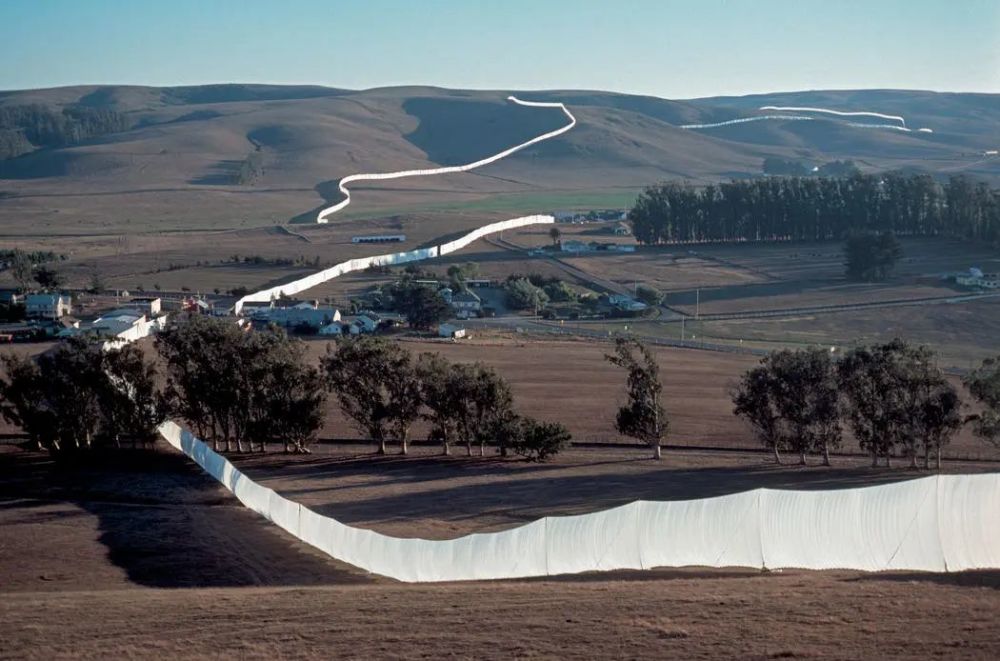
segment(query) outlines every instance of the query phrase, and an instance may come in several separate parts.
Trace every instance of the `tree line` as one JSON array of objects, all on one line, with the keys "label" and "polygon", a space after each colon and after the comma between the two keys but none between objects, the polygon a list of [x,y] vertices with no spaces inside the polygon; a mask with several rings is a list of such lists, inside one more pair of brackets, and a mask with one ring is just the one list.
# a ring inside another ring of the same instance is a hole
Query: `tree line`
[{"label": "tree line", "polygon": [[967,422],[982,440],[1000,446],[1000,361],[988,360],[963,380],[983,412],[964,417],[961,396],[937,366],[932,350],[896,339],[888,343],[858,347],[836,360],[829,350],[819,348],[773,352],[762,359],[760,365],[746,372],[732,392],[735,414],[747,420],[760,443],[772,451],[776,462],[781,463],[781,451],[797,453],[800,464],[805,464],[807,453],[821,453],[824,465],[830,465],[830,453],[842,445],[845,428],[850,430],[861,449],[871,456],[873,467],[883,460],[888,467],[894,453],[908,459],[910,467],[916,467],[920,458],[924,468],[929,468],[932,456],[940,469],[942,450]]},{"label": "tree line", "polygon": [[773,177],[699,186],[670,182],[646,188],[627,215],[636,239],[643,244],[725,241],[819,240],[842,239],[857,233],[893,233],[901,235],[943,235],[1000,246],[1000,191],[964,175],[954,176],[941,185],[929,175],[883,174],[873,175],[857,174],[846,177]]},{"label": "tree line", "polygon": [[[170,324],[155,340],[158,362],[134,344],[108,349],[75,337],[34,360],[12,354],[0,356],[0,415],[21,429],[36,446],[61,455],[103,446],[141,445],[155,440],[158,425],[169,416],[178,418],[218,451],[262,452],[276,445],[286,452],[308,452],[323,424],[328,396],[334,394],[346,419],[384,455],[392,444],[407,455],[413,426],[423,422],[446,456],[461,443],[469,456],[493,446],[499,456],[519,455],[532,460],[547,460],[569,444],[571,435],[563,424],[535,420],[517,410],[511,387],[501,375],[482,363],[456,363],[429,351],[415,356],[400,344],[373,335],[341,340],[315,365],[307,364],[303,344],[278,329],[251,333],[219,318],[196,316]],[[964,416],[961,396],[936,365],[932,350],[898,341],[855,348],[837,360],[825,349],[772,352],[743,376],[732,392],[735,414],[748,421],[756,438],[781,462],[781,452],[794,452],[804,465],[808,453],[819,453],[827,466],[849,430],[875,466],[895,455],[908,458],[911,466],[941,462],[942,450],[961,427],[969,423],[980,438],[1000,448],[1000,357],[986,361],[963,380],[977,404],[977,413]],[[667,404],[657,362],[649,347],[634,338],[618,338],[605,359],[625,373],[625,399],[614,416],[617,431],[649,446],[657,460],[669,430]]]},{"label": "tree line", "polygon": [[13,158],[36,148],[58,147],[77,143],[87,139],[126,130],[131,126],[125,115],[112,109],[81,106],[69,106],[60,111],[38,104],[0,107],[0,160]]},{"label": "tree line", "polygon": [[38,448],[61,454],[77,452],[105,444],[121,447],[123,440],[134,445],[153,442],[157,436],[157,428],[167,415],[169,407],[156,385],[156,370],[135,344],[105,351],[100,346],[75,337],[33,360],[14,354],[5,354],[0,358],[5,376],[0,379],[0,413],[9,422],[19,427]]},{"label": "tree line", "polygon": [[564,425],[536,420],[517,412],[509,383],[484,363],[452,363],[434,352],[415,356],[398,344],[371,336],[342,340],[315,366],[306,363],[303,344],[277,329],[251,333],[218,318],[195,316],[171,323],[154,341],[164,372],[135,344],[104,351],[101,346],[76,337],[34,360],[13,354],[3,355],[0,382],[0,415],[21,429],[36,446],[60,455],[110,444],[120,448],[123,439],[142,444],[155,439],[157,426],[168,416],[180,417],[196,435],[220,451],[261,452],[276,444],[287,452],[306,452],[322,427],[329,393],[334,393],[346,418],[384,455],[393,442],[407,455],[411,428],[419,421],[425,421],[446,455],[455,443],[463,442],[470,457],[476,445],[483,456],[487,445],[496,447],[501,457],[513,453],[532,460],[545,460],[563,449],[572,438]]}]

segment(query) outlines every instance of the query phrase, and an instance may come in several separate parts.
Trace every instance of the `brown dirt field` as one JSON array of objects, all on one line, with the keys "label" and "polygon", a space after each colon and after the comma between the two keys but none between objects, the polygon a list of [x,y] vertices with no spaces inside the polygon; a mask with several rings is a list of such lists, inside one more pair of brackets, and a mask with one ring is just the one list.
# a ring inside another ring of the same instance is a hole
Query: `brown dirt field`
[{"label": "brown dirt field", "polygon": [[[615,411],[624,399],[624,375],[603,358],[611,348],[610,344],[591,341],[565,341],[474,338],[464,342],[405,340],[404,346],[414,353],[437,352],[453,361],[464,362],[480,361],[494,368],[511,383],[518,407],[525,413],[541,419],[564,422],[578,440],[614,440],[620,438],[613,428]],[[671,419],[670,439],[679,444],[731,445],[749,437],[747,431],[731,414],[731,405],[727,391],[730,381],[735,382],[743,371],[759,360],[750,356],[676,349],[656,349],[667,396],[667,409]],[[323,435],[345,438],[358,436],[341,417],[335,398],[331,398]],[[309,355],[317,358],[325,353],[328,341],[316,340],[307,343]]]},{"label": "brown dirt field", "polygon": [[[1000,573],[932,574],[671,569],[498,582],[407,585],[367,575],[317,553],[246,510],[191,463],[169,450],[130,453],[57,468],[44,455],[0,447],[0,520],[4,532],[0,556],[0,637],[4,658],[105,658],[122,656],[296,658],[362,657],[591,658],[927,658],[996,658],[1000,642],[994,622],[1000,611]],[[458,530],[494,527],[499,519],[495,499],[509,496],[521,506],[510,522],[535,511],[550,514],[597,509],[618,498],[694,496],[764,485],[820,488],[904,478],[909,474],[847,466],[831,470],[768,467],[735,455],[672,454],[662,463],[587,450],[567,453],[551,465],[423,457],[375,460],[345,455],[300,457],[283,466],[282,456],[242,458],[240,464],[287,495],[305,500],[294,484],[311,484],[311,498],[325,499],[336,516],[393,533],[431,535],[444,532],[433,516]]]},{"label": "brown dirt field", "polygon": [[[412,353],[437,352],[456,362],[482,362],[494,368],[511,383],[517,406],[523,413],[540,419],[561,422],[567,426],[576,441],[634,442],[619,435],[614,428],[615,412],[624,400],[624,375],[604,359],[612,344],[590,340],[546,340],[529,337],[509,337],[482,335],[461,342],[401,339]],[[653,350],[660,366],[670,424],[667,444],[755,449],[759,448],[748,426],[733,415],[729,389],[745,371],[759,362],[759,357],[733,353],[657,347]],[[973,436],[970,430],[964,428],[945,451],[945,457],[974,458],[1000,458],[1000,453]],[[341,413],[335,397],[331,394],[322,436],[328,438],[358,438],[358,434]],[[307,342],[308,355],[317,360],[325,353],[329,342],[319,339]],[[418,423],[413,430],[413,438],[423,438],[426,430]],[[845,450],[858,451],[848,437],[843,445]]]}]

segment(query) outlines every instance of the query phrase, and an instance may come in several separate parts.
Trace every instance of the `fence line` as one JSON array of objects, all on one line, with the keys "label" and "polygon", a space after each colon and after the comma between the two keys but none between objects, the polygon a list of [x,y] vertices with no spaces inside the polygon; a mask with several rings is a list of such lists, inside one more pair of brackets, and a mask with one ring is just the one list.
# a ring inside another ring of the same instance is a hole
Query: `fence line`
[{"label": "fence line", "polygon": [[943,572],[1000,567],[1000,474],[937,475],[887,485],[824,491],[795,491],[760,489],[719,497],[685,501],[637,501],[612,509],[577,516],[547,517],[502,532],[472,534],[448,540],[393,537],[347,525],[318,513],[258,484],[193,435],[168,420],[159,429],[169,443],[195,461],[248,507],[295,537],[333,557],[370,572],[406,582],[431,582],[520,578],[623,569],[694,566],[722,567],[924,571]]}]

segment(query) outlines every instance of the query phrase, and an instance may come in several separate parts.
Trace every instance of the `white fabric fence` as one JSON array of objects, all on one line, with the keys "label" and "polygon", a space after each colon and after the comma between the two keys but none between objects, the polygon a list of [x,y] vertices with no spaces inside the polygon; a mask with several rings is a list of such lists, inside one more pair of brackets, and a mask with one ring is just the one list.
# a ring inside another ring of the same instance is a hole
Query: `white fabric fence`
[{"label": "white fabric fence", "polygon": [[338,186],[344,198],[341,202],[320,211],[317,217],[317,223],[328,223],[328,217],[343,209],[351,203],[351,197],[347,184],[359,181],[380,181],[404,178],[467,172],[498,161],[537,143],[556,137],[572,129],[576,124],[576,119],[563,103],[555,102],[538,102],[524,101],[509,95],[508,100],[518,105],[531,107],[560,109],[569,120],[569,123],[557,129],[538,136],[493,155],[474,162],[462,165],[371,174],[355,174],[347,176],[340,180]]},{"label": "white fabric fence", "polygon": [[171,421],[159,429],[165,438],[235,494],[243,504],[301,540],[339,560],[377,574],[408,582],[427,582],[519,578],[606,570],[685,566],[818,569],[952,571],[1000,567],[1000,474],[938,475],[882,486],[826,491],[794,491],[761,489],[714,498],[665,502],[638,501],[609,510],[577,516],[549,517],[502,532],[469,535],[444,541],[392,537],[339,523],[257,484],[218,453]]},{"label": "white fabric fence", "polygon": [[549,215],[531,215],[493,223],[479,228],[454,241],[439,246],[409,251],[352,259],[292,282],[248,294],[237,301],[234,307],[235,314],[239,314],[246,302],[265,302],[285,296],[292,296],[317,286],[330,280],[352,272],[363,270],[372,266],[394,265],[430,259],[456,251],[489,234],[536,224],[550,224],[555,222],[554,217]]}]

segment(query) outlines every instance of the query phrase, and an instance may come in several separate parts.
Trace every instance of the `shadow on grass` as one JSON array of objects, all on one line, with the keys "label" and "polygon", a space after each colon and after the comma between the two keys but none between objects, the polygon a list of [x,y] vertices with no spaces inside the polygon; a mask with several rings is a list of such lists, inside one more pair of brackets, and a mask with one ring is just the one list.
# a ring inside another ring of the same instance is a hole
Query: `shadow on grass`
[{"label": "shadow on grass", "polygon": [[[52,514],[32,511],[36,503],[67,502],[83,510],[74,516],[93,515],[98,521],[99,541],[107,550],[107,560],[123,570],[131,581],[143,586],[163,588],[194,587],[293,586],[363,583],[372,580],[361,572],[331,560],[290,537],[259,516],[244,508],[235,498],[187,458],[163,447],[153,450],[96,451],[91,454],[58,461],[38,452],[5,452],[0,455],[0,505],[16,517],[5,520],[27,524],[72,523],[54,519]],[[64,558],[67,566],[73,566],[74,558]]]},{"label": "shadow on grass", "polygon": [[867,574],[843,580],[847,582],[875,582],[880,581],[914,583],[930,583],[949,586],[989,588],[995,590],[1000,590],[1000,569],[993,569],[989,570],[970,570],[958,572],[944,573],[916,572],[892,572]]}]

